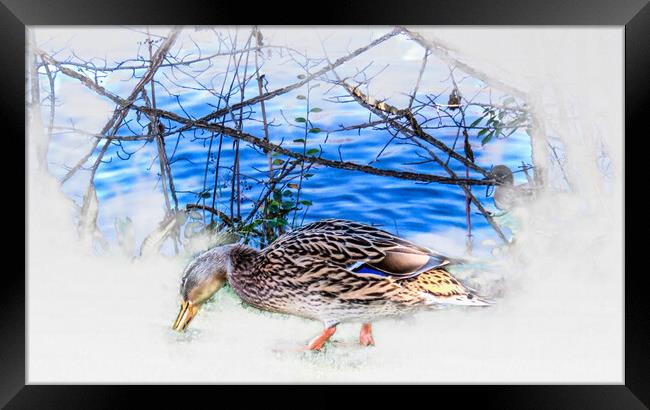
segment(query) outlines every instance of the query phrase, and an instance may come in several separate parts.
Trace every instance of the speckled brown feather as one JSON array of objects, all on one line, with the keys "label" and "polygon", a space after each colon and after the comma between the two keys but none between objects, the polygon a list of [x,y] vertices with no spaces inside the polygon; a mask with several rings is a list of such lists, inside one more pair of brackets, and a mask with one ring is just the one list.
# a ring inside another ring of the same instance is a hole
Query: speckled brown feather
[{"label": "speckled brown feather", "polygon": [[[306,225],[281,237],[261,252],[242,245],[232,252],[234,270],[227,278],[235,290],[247,303],[260,308],[317,319],[329,324],[347,321],[368,321],[381,316],[400,314],[421,306],[450,303],[455,304],[484,305],[484,301],[474,296],[444,268],[451,259],[374,227],[350,221],[329,219]],[[355,272],[352,267],[363,265],[371,267],[382,275],[368,275]]]}]

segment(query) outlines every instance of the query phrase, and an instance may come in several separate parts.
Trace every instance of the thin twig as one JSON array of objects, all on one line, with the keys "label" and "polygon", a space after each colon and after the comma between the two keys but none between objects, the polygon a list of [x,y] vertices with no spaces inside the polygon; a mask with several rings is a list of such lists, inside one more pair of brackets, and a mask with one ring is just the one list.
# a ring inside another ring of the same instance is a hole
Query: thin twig
[{"label": "thin twig", "polygon": [[443,42],[437,39],[436,40],[428,39],[417,32],[404,27],[400,27],[401,31],[423,47],[429,50],[442,60],[453,66],[455,66],[474,77],[495,88],[500,89],[525,100],[527,99],[527,93],[513,86],[495,78],[480,70],[464,62],[459,56],[455,56],[451,48],[443,44]]},{"label": "thin twig", "polygon": [[[398,112],[407,117],[413,128],[409,130],[407,127],[387,118],[386,119],[389,124],[395,125],[398,130],[408,136],[418,136],[422,137],[424,133],[415,119],[409,110],[401,110],[383,103],[374,103],[356,88],[350,86],[341,80],[342,85],[350,92],[361,105],[371,110],[382,117],[387,117],[387,112],[391,113]],[[466,195],[477,207],[498,235],[504,242],[509,243],[507,238],[489,213],[472,193],[468,183],[459,183],[458,185],[462,188]],[[450,175],[452,179],[460,180],[455,172],[444,163],[429,147],[422,144],[418,138],[412,138],[413,143],[426,150],[433,160],[437,163]],[[466,165],[474,163],[465,158],[461,157]],[[490,186],[496,182],[493,180]],[[421,139],[427,141],[426,137]]]},{"label": "thin twig", "polygon": [[[115,110],[112,116],[102,129],[101,134],[105,134],[113,127],[115,128],[113,134],[114,135],[119,125],[126,116],[129,107],[136,99],[140,92],[147,82],[149,82],[164,59],[165,56],[178,37],[179,29],[173,28],[170,34],[152,58],[152,63],[147,71],[136,85],[126,100],[123,100]],[[97,85],[86,77],[59,65],[57,66],[64,74],[69,75],[80,80],[86,86],[97,91],[105,91],[105,89]],[[68,171],[61,181],[63,183],[69,179],[90,157],[99,143],[98,139],[93,145],[92,149],[74,166]],[[50,56],[39,50],[39,53],[46,62],[56,65],[54,60]],[[110,137],[105,146],[101,149],[100,154],[103,155],[111,141]],[[110,94],[101,94],[108,96]]]},{"label": "thin twig", "polygon": [[[401,29],[395,29],[390,32],[382,36],[363,47],[357,49],[349,54],[338,59],[334,62],[329,64],[302,80],[288,86],[271,91],[259,96],[246,100],[223,109],[218,110],[195,121],[199,123],[206,122],[226,115],[247,106],[253,105],[289,92],[301,87],[308,82],[325,74],[355,57],[400,33]],[[183,131],[190,128],[193,124],[191,123],[175,131],[178,132]]]}]

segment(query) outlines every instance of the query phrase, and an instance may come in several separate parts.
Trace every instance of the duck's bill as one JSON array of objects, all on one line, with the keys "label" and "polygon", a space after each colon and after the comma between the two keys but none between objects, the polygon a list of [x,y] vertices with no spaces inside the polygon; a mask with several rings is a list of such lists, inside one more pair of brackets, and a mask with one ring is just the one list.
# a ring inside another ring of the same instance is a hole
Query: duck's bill
[{"label": "duck's bill", "polygon": [[172,327],[175,330],[181,332],[185,331],[189,324],[196,315],[199,309],[198,307],[187,301],[183,301],[181,305],[179,313],[177,318]]}]

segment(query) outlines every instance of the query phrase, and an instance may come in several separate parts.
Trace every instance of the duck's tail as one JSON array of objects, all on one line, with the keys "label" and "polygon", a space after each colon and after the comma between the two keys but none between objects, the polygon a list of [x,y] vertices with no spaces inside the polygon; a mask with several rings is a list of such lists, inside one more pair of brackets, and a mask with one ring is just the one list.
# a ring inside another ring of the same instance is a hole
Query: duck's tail
[{"label": "duck's tail", "polygon": [[450,295],[448,296],[434,295],[427,293],[425,297],[428,305],[438,306],[443,305],[452,305],[471,306],[484,307],[493,305],[495,302],[487,298],[479,296],[473,293],[469,292],[464,294]]},{"label": "duck's tail", "polygon": [[433,306],[448,305],[481,306],[488,306],[494,303],[486,298],[479,296],[475,290],[463,284],[444,269],[432,269],[405,283],[403,286],[419,295],[423,300],[424,304]]}]

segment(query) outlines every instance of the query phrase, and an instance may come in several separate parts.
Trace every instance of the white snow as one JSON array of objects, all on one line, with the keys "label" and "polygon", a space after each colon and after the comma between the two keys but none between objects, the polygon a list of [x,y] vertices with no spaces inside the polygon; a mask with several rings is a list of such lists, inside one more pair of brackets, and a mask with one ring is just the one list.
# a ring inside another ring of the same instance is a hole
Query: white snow
[{"label": "white snow", "polygon": [[[76,240],[73,203],[60,192],[57,182],[35,166],[31,155],[28,171],[27,373],[29,383],[136,383],[303,382],[528,383],[623,383],[623,149],[622,95],[623,33],[622,28],[588,29],[520,29],[516,35],[506,29],[442,29],[435,32],[473,56],[481,67],[508,67],[508,75],[538,97],[541,105],[547,107],[548,124],[568,148],[571,175],[584,187],[575,194],[549,194],[515,216],[522,221],[515,249],[501,252],[482,268],[476,264],[457,274],[478,288],[501,295],[496,305],[489,308],[448,309],[424,312],[411,317],[374,323],[375,348],[357,347],[358,326],[341,325],[333,338],[337,342],[320,353],[291,351],[321,331],[321,324],[293,317],[265,313],[244,306],[226,289],[201,311],[184,336],[170,330],[179,308],[178,285],[187,257],[159,257],[133,261],[118,255],[99,256]],[[599,137],[607,147],[614,188],[603,193],[593,151],[582,153],[577,147],[599,147]],[[423,236],[413,239],[434,249],[462,252],[464,239],[452,230],[448,238]],[[158,206],[160,199],[143,192],[130,218],[151,218],[146,211]],[[570,92],[550,94],[536,88],[541,78],[559,85],[570,83]],[[562,114],[560,105],[551,106],[554,98],[566,105],[578,101],[574,116]],[[570,55],[562,70],[546,70]],[[499,48],[498,59],[485,44]],[[597,83],[600,92],[584,92]],[[540,56],[540,49],[549,50],[546,60]],[[39,135],[31,128],[30,142]]]}]

